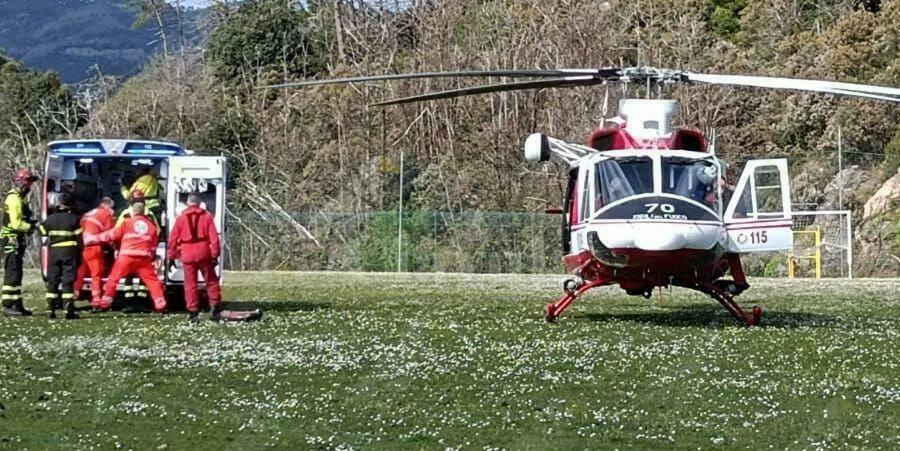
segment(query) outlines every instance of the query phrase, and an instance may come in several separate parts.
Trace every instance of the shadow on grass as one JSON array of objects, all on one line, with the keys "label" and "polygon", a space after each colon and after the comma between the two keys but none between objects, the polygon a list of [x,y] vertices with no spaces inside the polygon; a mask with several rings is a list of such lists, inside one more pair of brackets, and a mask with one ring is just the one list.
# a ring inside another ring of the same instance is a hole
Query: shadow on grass
[{"label": "shadow on grass", "polygon": [[[599,322],[616,321],[625,321],[672,327],[707,327],[711,325],[719,325],[728,323],[739,324],[735,319],[722,308],[714,305],[709,306],[698,305],[692,306],[676,307],[662,311],[625,313],[590,313],[573,316],[575,319]],[[758,327],[769,328],[827,327],[840,323],[839,319],[831,316],[802,312],[768,311],[764,310]]]},{"label": "shadow on grass", "polygon": [[240,310],[242,311],[260,309],[267,312],[309,312],[329,309],[332,307],[330,303],[324,302],[294,301],[228,301],[224,302],[224,308],[231,310]]},{"label": "shadow on grass", "polygon": [[[247,311],[258,309],[269,312],[309,312],[330,309],[332,304],[325,302],[291,301],[224,301],[224,308],[230,310]],[[111,311],[100,313],[92,313],[90,305],[77,306],[76,310],[85,318],[105,318],[128,317],[137,317],[153,315],[152,309],[146,307],[141,313],[122,314],[123,305],[116,303]],[[173,314],[186,313],[183,302],[169,302],[169,312]]]}]

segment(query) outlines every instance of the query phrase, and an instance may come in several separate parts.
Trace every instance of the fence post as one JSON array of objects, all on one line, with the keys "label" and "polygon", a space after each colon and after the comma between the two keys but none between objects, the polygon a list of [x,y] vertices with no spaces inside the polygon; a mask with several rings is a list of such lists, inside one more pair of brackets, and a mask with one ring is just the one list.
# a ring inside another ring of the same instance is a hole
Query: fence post
[{"label": "fence post", "polygon": [[400,151],[400,172],[399,195],[398,222],[398,238],[397,261],[397,272],[401,272],[402,262],[401,263],[402,255],[402,232],[403,198],[403,187],[404,165],[404,154],[402,148]]}]

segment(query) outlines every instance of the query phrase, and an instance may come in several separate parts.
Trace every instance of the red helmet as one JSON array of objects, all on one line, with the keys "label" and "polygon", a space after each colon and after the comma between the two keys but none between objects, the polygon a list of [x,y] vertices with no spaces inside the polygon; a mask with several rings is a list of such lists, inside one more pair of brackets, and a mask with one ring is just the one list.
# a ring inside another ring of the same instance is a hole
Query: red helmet
[{"label": "red helmet", "polygon": [[26,168],[22,168],[17,171],[14,176],[14,182],[23,186],[29,186],[40,178],[34,174],[30,169]]}]

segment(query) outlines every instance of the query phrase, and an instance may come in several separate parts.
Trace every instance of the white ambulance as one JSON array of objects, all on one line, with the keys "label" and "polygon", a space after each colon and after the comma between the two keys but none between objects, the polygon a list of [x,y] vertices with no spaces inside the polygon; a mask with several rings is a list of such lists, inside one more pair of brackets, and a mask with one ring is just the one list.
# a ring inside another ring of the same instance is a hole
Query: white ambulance
[{"label": "white ambulance", "polygon": [[[81,214],[97,206],[104,195],[115,199],[117,214],[128,205],[121,193],[122,184],[147,169],[158,178],[163,212],[159,220],[163,229],[162,238],[156,254],[164,263],[159,270],[159,277],[164,282],[168,297],[177,308],[183,305],[183,275],[180,265],[172,266],[166,259],[166,236],[176,217],[184,208],[188,193],[198,193],[208,210],[215,215],[217,229],[225,233],[226,162],[224,157],[198,156],[174,143],[141,140],[99,139],[55,141],[50,143],[44,166],[43,186],[41,198],[41,217],[45,218],[60,192],[68,192],[73,195],[76,212]],[[90,278],[85,283],[82,299],[89,298]],[[46,276],[46,246],[42,250],[42,267]]]}]

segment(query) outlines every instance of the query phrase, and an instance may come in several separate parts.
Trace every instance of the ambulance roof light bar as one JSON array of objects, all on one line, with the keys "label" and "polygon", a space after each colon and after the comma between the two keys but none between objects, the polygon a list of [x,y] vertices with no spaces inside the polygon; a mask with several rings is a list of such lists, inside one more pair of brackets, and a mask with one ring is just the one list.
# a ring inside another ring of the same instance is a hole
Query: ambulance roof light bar
[{"label": "ambulance roof light bar", "polygon": [[49,144],[51,152],[61,155],[94,155],[103,154],[128,156],[126,155],[155,156],[163,157],[189,154],[182,147],[174,143],[155,141],[137,141],[116,139],[118,140],[76,140],[54,141]]}]

